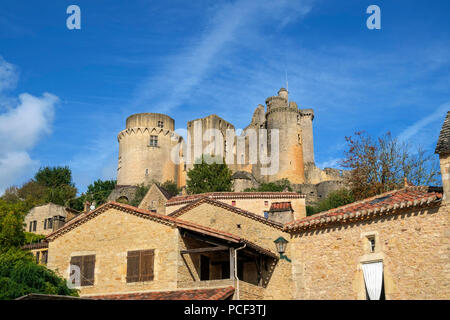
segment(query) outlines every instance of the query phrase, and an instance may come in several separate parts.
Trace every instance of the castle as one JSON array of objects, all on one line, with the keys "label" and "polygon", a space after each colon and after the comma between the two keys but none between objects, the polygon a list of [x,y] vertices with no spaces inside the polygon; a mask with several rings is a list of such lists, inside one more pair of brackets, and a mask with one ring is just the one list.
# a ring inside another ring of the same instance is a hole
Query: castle
[{"label": "castle", "polygon": [[[272,182],[288,178],[296,191],[307,195],[307,202],[312,203],[324,197],[331,191],[342,187],[344,171],[328,168],[322,170],[315,166],[314,155],[313,126],[314,113],[313,109],[299,109],[296,102],[289,100],[288,91],[282,87],[276,96],[268,97],[265,102],[266,106],[258,105],[249,124],[238,137],[234,125],[215,114],[187,122],[187,141],[175,131],[175,121],[167,115],[156,113],[140,113],[129,116],[126,121],[126,129],[118,133],[119,151],[117,174],[117,188],[110,196],[110,200],[124,199],[126,201],[133,197],[137,185],[173,181],[181,188],[185,187],[187,173],[204,154],[217,157],[220,162],[223,158],[233,173],[234,192],[256,187],[263,182]],[[268,160],[261,159],[262,154],[267,155]],[[276,163],[275,170],[269,171]],[[180,160],[174,162],[174,156]]]}]

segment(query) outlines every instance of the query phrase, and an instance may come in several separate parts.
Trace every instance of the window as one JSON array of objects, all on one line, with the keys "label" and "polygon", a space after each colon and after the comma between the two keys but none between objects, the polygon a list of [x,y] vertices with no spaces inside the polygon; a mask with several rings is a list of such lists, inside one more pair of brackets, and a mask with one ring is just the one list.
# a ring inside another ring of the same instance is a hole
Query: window
[{"label": "window", "polygon": [[268,219],[269,213],[268,211],[264,211],[264,218],[267,219]]},{"label": "window", "polygon": [[47,219],[45,219],[44,222],[44,230],[48,229],[47,228]]},{"label": "window", "polygon": [[71,257],[71,259],[70,264],[73,265],[78,266],[80,270],[80,282],[81,286],[85,286],[94,285],[95,258],[95,255],[87,255],[83,256],[77,256]]},{"label": "window", "polygon": [[154,279],[154,249],[150,250],[129,251],[127,255],[127,283],[136,282],[150,281]]},{"label": "window", "polygon": [[33,231],[32,230],[33,223],[34,222],[30,221],[29,226],[29,232]]},{"label": "window", "polygon": [[40,257],[40,253],[38,250],[36,253],[36,263],[39,264]]},{"label": "window", "polygon": [[163,128],[164,126],[164,122],[162,121],[158,121],[157,125],[159,128]]},{"label": "window", "polygon": [[37,221],[33,221],[33,231],[36,231],[37,223]]},{"label": "window", "polygon": [[362,265],[363,275],[365,284],[366,294],[366,298],[369,300],[385,300],[384,287],[383,262],[379,261],[380,262],[364,263]]},{"label": "window", "polygon": [[234,206],[236,205],[236,201],[234,199],[232,202],[233,207]]},{"label": "window", "polygon": [[367,237],[369,244],[369,249],[371,253],[375,252],[376,245],[375,236],[369,236]]},{"label": "window", "polygon": [[53,227],[53,218],[48,218],[47,221],[48,219],[47,223],[47,227],[48,229],[52,229]]},{"label": "window", "polygon": [[48,251],[46,250],[47,251],[42,251],[42,257],[41,261],[43,264],[47,264],[48,256]]},{"label": "window", "polygon": [[149,171],[147,167],[145,170],[145,175],[148,175],[149,173]]},{"label": "window", "polygon": [[267,206],[268,206],[268,201],[264,201],[264,205]]},{"label": "window", "polygon": [[210,278],[210,259],[206,256],[201,255],[200,258],[200,280],[209,280]]},{"label": "window", "polygon": [[149,145],[153,147],[157,147],[158,145],[158,136],[151,135],[150,138],[150,143]]}]

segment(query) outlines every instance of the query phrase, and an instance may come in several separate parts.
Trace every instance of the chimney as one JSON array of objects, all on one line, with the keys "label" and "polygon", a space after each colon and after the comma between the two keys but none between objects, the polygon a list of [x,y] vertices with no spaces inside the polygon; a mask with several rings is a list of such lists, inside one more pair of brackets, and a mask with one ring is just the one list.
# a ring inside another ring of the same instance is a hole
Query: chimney
[{"label": "chimney", "polygon": [[90,202],[86,200],[84,204],[84,208],[83,212],[87,213],[88,212],[90,211],[90,207],[91,203]]},{"label": "chimney", "polygon": [[441,174],[443,189],[443,202],[447,204],[450,203],[450,111],[448,111],[447,115],[441,130],[436,148],[435,153],[439,155],[440,163]]}]

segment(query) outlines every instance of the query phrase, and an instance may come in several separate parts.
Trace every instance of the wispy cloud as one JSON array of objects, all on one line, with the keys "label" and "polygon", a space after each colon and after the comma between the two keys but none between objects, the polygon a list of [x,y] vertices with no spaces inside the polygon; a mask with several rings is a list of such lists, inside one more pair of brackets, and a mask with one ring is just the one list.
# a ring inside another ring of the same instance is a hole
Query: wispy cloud
[{"label": "wispy cloud", "polygon": [[[38,142],[43,135],[50,133],[54,115],[54,107],[59,100],[56,96],[49,93],[44,93],[40,98],[26,93],[21,93],[17,99],[15,105],[2,108],[7,110],[0,114],[0,150],[3,150],[0,154],[0,194],[11,184],[22,178],[33,170],[39,165],[39,161],[31,159],[28,153]],[[13,88],[17,79],[17,75],[13,66],[0,57],[0,91]],[[0,106],[4,105],[6,101],[10,102],[9,98],[0,98]]]},{"label": "wispy cloud", "polygon": [[225,53],[229,53],[232,48],[241,44],[239,38],[240,34],[269,23],[273,23],[280,28],[310,11],[312,1],[301,0],[293,1],[253,1],[247,0],[228,3],[214,8],[205,30],[199,39],[192,39],[192,44],[176,55],[168,58],[166,67],[157,75],[153,75],[138,86],[131,106],[135,107],[152,105],[154,109],[160,112],[166,112],[178,106],[189,99],[193,92],[201,90],[200,85],[210,73],[219,65],[223,64],[227,57]]}]

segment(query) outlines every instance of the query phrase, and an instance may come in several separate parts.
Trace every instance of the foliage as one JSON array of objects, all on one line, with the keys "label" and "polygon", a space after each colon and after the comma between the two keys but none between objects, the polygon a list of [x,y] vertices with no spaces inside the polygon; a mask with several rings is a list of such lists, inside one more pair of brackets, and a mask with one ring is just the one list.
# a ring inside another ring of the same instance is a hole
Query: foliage
[{"label": "foliage", "polygon": [[258,188],[248,188],[243,191],[245,192],[276,192],[291,191],[293,190],[291,186],[290,181],[286,179],[283,179],[278,181],[266,183],[262,183]]},{"label": "foliage", "polygon": [[335,208],[351,203],[355,201],[351,190],[344,188],[338,190],[330,192],[326,198],[321,200],[314,206],[307,206],[307,216],[320,212],[326,211]]},{"label": "foliage", "polygon": [[37,243],[44,239],[45,239],[46,236],[44,235],[27,232],[24,232],[25,241],[24,243],[26,244]]},{"label": "foliage", "polygon": [[137,207],[143,199],[147,193],[150,187],[149,185],[139,184],[141,185],[138,185],[134,198],[131,200],[129,204],[133,206]]},{"label": "foliage", "polygon": [[66,185],[73,186],[72,179],[72,174],[70,168],[66,166],[64,167],[48,167],[40,168],[39,170],[35,175],[34,180],[39,184],[46,187],[53,188],[62,186]]},{"label": "foliage", "polygon": [[69,200],[67,204],[71,208],[80,211],[84,211],[84,203],[87,201],[91,202],[95,202],[96,206],[99,206],[107,202],[107,198],[116,186],[117,182],[116,180],[102,180],[98,179],[98,180],[91,184],[87,187],[87,191],[78,197],[73,199]]},{"label": "foliage", "polygon": [[22,202],[10,203],[0,198],[0,251],[4,250],[10,247],[18,247],[24,243],[25,239],[23,228],[23,221],[25,214],[25,204]]},{"label": "foliage", "polygon": [[8,250],[0,253],[0,300],[6,300],[13,299],[31,293],[63,295],[78,296],[77,290],[68,288],[66,282],[52,271],[41,265],[35,263],[32,255],[17,248],[11,248]]},{"label": "foliage", "polygon": [[363,132],[356,132],[354,137],[346,137],[348,148],[345,153],[346,157],[342,163],[344,167],[351,169],[350,173],[347,179],[352,191],[355,200],[363,199],[372,196],[385,192],[403,187],[405,177],[409,183],[416,185],[427,185],[434,184],[439,182],[439,170],[438,163],[434,155],[430,154],[419,148],[416,152],[412,152],[408,145],[400,142],[395,138],[393,138],[389,132],[375,140]]},{"label": "foliage", "polygon": [[210,157],[202,156],[201,160],[194,163],[193,168],[187,172],[188,179],[187,182],[187,192],[190,194],[195,194],[209,192],[231,191],[232,187],[231,175],[231,171],[225,163],[225,160],[221,163],[213,162]]},{"label": "foliage", "polygon": [[167,181],[162,184],[161,183],[161,187],[165,189],[170,195],[172,197],[177,195],[181,192],[181,188],[178,188],[177,184],[175,182],[171,181]]}]

